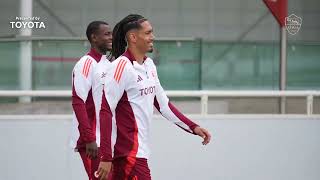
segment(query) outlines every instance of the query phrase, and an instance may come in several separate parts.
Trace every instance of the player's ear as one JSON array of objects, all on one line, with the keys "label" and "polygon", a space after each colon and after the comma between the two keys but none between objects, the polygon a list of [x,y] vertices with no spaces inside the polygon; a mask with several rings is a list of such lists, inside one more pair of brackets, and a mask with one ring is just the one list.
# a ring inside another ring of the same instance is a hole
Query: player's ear
[{"label": "player's ear", "polygon": [[97,41],[97,37],[95,33],[92,33],[91,36],[91,40],[92,42],[96,42]]},{"label": "player's ear", "polygon": [[137,37],[135,32],[133,31],[129,32],[128,31],[127,38],[130,42],[136,43],[135,42],[137,41]]}]

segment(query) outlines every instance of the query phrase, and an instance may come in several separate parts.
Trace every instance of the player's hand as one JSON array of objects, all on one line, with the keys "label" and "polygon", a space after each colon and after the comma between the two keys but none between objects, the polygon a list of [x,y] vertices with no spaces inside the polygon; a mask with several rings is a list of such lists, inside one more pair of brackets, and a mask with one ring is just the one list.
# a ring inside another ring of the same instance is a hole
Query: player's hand
[{"label": "player's hand", "polygon": [[198,126],[198,127],[195,128],[194,131],[195,134],[203,138],[203,142],[202,143],[203,145],[207,145],[210,141],[211,140],[211,136],[209,132],[205,129]]},{"label": "player's hand", "polygon": [[86,146],[86,154],[89,158],[93,159],[97,158],[98,154],[98,148],[96,142],[94,141],[95,142],[87,143]]},{"label": "player's hand", "polygon": [[99,165],[98,169],[95,174],[96,178],[98,178],[100,180],[106,180],[108,176],[108,175],[110,172],[112,164],[112,162],[105,162],[101,161]]}]

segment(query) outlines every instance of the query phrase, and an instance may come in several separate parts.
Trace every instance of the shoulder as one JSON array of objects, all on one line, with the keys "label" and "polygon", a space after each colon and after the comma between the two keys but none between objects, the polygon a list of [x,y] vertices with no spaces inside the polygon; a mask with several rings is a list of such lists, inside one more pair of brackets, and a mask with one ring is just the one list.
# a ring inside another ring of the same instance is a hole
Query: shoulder
[{"label": "shoulder", "polygon": [[119,57],[111,63],[112,65],[112,70],[114,79],[118,82],[120,81],[121,77],[123,77],[123,74],[126,74],[132,71],[133,67],[131,62],[128,58],[124,56],[121,56]]},{"label": "shoulder", "polygon": [[74,72],[76,74],[82,74],[87,78],[91,72],[92,70],[91,69],[96,66],[97,62],[91,57],[87,55],[85,55],[81,57],[80,60],[78,60],[74,67],[73,73]]},{"label": "shoulder", "polygon": [[75,65],[75,68],[79,67],[77,68],[89,67],[96,64],[97,63],[91,56],[85,55],[83,56],[79,59]]},{"label": "shoulder", "polygon": [[122,56],[118,57],[116,60],[115,59],[112,63],[113,68],[115,68],[114,70],[116,71],[121,69],[125,70],[123,69],[131,69],[133,67],[131,62],[128,58],[124,56]]},{"label": "shoulder", "polygon": [[149,66],[155,66],[153,59],[149,57],[147,57],[145,61],[145,64]]},{"label": "shoulder", "polygon": [[81,64],[87,62],[93,62],[91,63],[97,62],[93,59],[95,58],[92,58],[92,57],[88,55],[84,55],[84,57],[83,55],[77,63]]},{"label": "shoulder", "polygon": [[121,56],[119,57],[112,62],[112,64],[118,64],[116,65],[123,63],[128,64],[132,63],[131,62],[128,58],[124,56]]},{"label": "shoulder", "polygon": [[156,70],[156,65],[154,63],[153,59],[152,59],[149,57],[147,57],[145,61],[145,64],[149,67],[155,70]]}]

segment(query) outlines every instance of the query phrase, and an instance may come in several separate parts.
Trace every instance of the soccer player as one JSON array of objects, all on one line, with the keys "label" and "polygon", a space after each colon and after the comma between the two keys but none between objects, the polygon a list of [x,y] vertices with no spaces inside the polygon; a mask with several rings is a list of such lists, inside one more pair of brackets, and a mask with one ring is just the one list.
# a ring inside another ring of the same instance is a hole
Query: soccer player
[{"label": "soccer player", "polygon": [[[112,46],[112,33],[108,23],[101,21],[93,21],[87,26],[86,35],[91,45],[90,51],[79,60],[74,67],[72,75],[72,96],[73,118],[72,124],[71,145],[80,155],[87,173],[90,180],[96,179],[93,173],[97,170],[99,163],[98,152],[98,148],[97,144],[100,144],[100,128],[99,123],[96,119],[100,109],[95,109],[95,103],[101,103],[102,90],[103,88],[101,81],[105,76],[107,68],[111,63],[109,61],[106,56],[106,52],[111,50]],[[94,97],[99,97],[98,99]]]},{"label": "soccer player", "polygon": [[152,59],[146,56],[146,52],[152,52],[154,36],[152,27],[149,21],[140,15],[131,14],[124,18],[114,27],[113,34],[112,55],[117,59],[113,61],[110,73],[106,78],[103,93],[100,114],[101,136],[100,148],[101,156],[101,161],[97,173],[99,179],[104,179],[110,171],[112,165],[111,180],[150,180],[151,178],[148,162],[150,151],[150,126],[153,114],[153,105],[157,108],[164,117],[181,128],[188,132],[199,136],[203,138],[202,144],[207,145],[210,141],[211,135],[206,129],[202,128],[190,120],[181,113],[171,104],[164,91],[157,76],[157,71]]}]

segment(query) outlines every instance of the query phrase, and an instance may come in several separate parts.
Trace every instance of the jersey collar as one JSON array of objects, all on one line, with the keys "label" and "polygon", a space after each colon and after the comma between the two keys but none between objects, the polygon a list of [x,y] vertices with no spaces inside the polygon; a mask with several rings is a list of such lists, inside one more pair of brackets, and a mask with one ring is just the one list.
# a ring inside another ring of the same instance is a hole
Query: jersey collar
[{"label": "jersey collar", "polygon": [[[136,60],[128,48],[123,54],[123,56],[127,57],[131,62],[133,65],[133,61],[137,61]],[[143,60],[145,61],[147,58],[147,56],[144,56]]]},{"label": "jersey collar", "polygon": [[98,62],[100,61],[103,55],[95,50],[96,49],[91,48],[87,55],[91,56],[93,58]]}]

